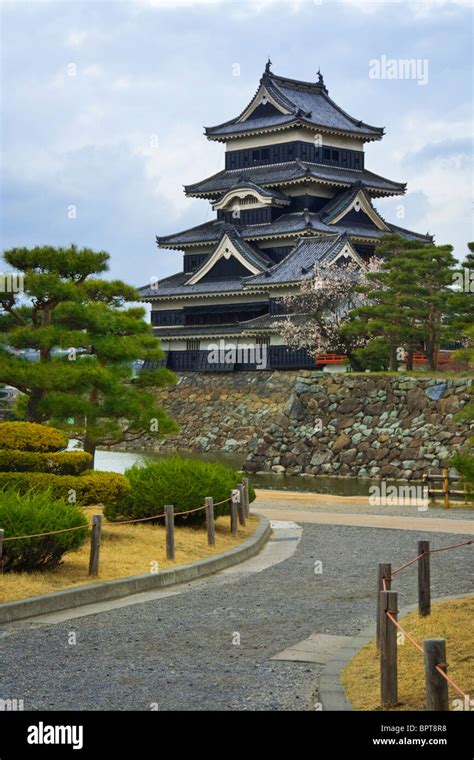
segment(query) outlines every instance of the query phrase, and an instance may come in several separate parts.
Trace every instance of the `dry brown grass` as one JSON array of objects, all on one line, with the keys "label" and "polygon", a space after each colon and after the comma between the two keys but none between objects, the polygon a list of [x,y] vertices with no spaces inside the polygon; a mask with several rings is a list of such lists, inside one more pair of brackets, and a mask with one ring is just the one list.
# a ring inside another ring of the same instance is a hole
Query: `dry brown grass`
[{"label": "dry brown grass", "polygon": [[[448,673],[462,690],[469,695],[474,695],[474,627],[472,623],[474,616],[474,595],[463,599],[441,602],[433,605],[431,616],[421,618],[416,611],[401,618],[402,626],[421,644],[424,638],[439,637],[446,639]],[[381,710],[379,680],[379,659],[375,641],[371,641],[351,660],[342,673],[341,679],[349,698],[355,710]],[[403,645],[398,647],[398,682],[399,704],[394,710],[425,710],[425,700],[423,655],[407,640]],[[449,687],[450,706],[454,705],[452,700],[462,698],[456,691]]]},{"label": "dry brown grass", "polygon": [[[206,528],[177,527],[175,531],[175,562],[166,561],[165,527],[143,524],[118,526],[104,525],[100,553],[100,575],[93,579],[87,576],[90,547],[89,541],[77,552],[70,552],[64,555],[63,562],[57,569],[46,571],[6,573],[0,578],[0,603],[48,593],[75,586],[147,573],[157,567],[151,563],[158,563],[159,570],[191,562],[224,552],[239,544],[251,535],[258,524],[258,518],[250,515],[245,528],[239,526],[235,539],[230,532],[230,517],[219,517],[216,521],[216,543],[214,547],[208,547]],[[94,507],[84,510],[90,515],[101,511]]]}]

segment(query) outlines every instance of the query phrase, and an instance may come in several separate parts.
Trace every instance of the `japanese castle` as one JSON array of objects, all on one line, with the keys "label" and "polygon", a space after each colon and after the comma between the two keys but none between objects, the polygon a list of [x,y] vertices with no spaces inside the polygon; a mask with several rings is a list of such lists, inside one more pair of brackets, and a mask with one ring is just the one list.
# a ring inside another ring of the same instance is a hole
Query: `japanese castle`
[{"label": "japanese castle", "polygon": [[318,71],[316,82],[300,81],[273,74],[269,60],[254,96],[238,117],[204,130],[207,139],[225,143],[225,169],[184,189],[187,196],[208,199],[217,215],[211,221],[171,235],[157,237],[158,247],[183,251],[182,271],[140,289],[143,300],[151,303],[151,322],[166,354],[166,366],[177,371],[194,371],[253,369],[256,364],[238,355],[230,362],[210,361],[210,350],[219,346],[266,346],[267,369],[315,367],[315,360],[305,350],[287,348],[277,330],[284,316],[280,296],[293,292],[319,266],[337,266],[352,261],[364,268],[379,238],[391,232],[419,242],[430,242],[433,238],[403,229],[384,220],[373,205],[374,199],[405,194],[406,185],[378,175],[365,168],[364,143],[383,139],[384,128],[370,125],[349,115],[331,99],[322,76]]}]

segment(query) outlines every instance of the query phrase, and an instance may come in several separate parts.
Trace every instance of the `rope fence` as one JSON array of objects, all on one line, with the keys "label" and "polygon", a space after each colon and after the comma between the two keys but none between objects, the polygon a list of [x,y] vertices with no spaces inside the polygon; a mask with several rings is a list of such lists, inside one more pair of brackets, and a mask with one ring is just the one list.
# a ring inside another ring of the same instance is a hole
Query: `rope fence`
[{"label": "rope fence", "polygon": [[166,560],[175,560],[175,545],[174,540],[175,518],[189,515],[205,510],[208,545],[215,545],[215,525],[214,508],[230,502],[230,528],[232,535],[236,536],[238,529],[238,524],[245,526],[250,504],[248,479],[244,478],[240,484],[232,490],[227,498],[215,503],[212,497],[206,497],[205,504],[199,507],[175,513],[173,505],[165,505],[164,512],[152,516],[120,521],[104,521],[101,514],[92,515],[92,522],[88,525],[82,525],[69,528],[26,535],[4,537],[4,529],[0,529],[0,567],[2,567],[3,545],[7,542],[18,541],[62,534],[79,530],[91,529],[91,544],[89,570],[89,576],[97,576],[99,572],[99,560],[102,531],[103,526],[119,527],[123,525],[129,525],[156,520],[161,518],[165,518],[166,542]]},{"label": "rope fence", "polygon": [[82,525],[75,527],[46,532],[20,536],[9,537],[3,538],[3,543],[10,541],[14,541],[33,538],[59,534],[79,530],[84,530],[89,526]]},{"label": "rope fence", "polygon": [[463,699],[465,705],[470,705],[469,695],[447,674],[446,641],[440,638],[427,638],[421,644],[401,625],[397,618],[398,612],[398,595],[392,588],[392,577],[418,562],[418,609],[420,616],[427,616],[431,614],[430,554],[456,549],[474,544],[474,538],[465,541],[431,549],[429,541],[419,541],[417,556],[392,571],[390,563],[379,563],[377,585],[377,647],[380,653],[380,671],[381,701],[384,708],[393,707],[398,704],[398,691],[397,630],[424,656],[426,703],[427,710],[445,711],[449,710],[448,683]]}]

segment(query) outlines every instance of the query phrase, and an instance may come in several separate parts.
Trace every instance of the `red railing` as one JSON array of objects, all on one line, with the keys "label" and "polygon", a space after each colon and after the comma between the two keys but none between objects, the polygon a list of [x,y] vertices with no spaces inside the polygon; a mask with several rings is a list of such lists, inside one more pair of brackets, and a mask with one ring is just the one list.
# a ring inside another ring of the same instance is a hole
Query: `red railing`
[{"label": "red railing", "polygon": [[315,364],[340,364],[344,363],[347,359],[347,355],[329,354],[321,354],[316,357]]}]

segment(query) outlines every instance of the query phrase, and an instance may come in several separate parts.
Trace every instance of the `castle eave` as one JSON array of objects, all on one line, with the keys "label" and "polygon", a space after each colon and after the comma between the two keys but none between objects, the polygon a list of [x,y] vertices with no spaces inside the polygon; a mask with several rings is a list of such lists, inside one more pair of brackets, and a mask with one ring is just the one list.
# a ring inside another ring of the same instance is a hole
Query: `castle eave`
[{"label": "castle eave", "polygon": [[256,136],[264,134],[272,134],[297,128],[306,128],[318,133],[320,132],[326,134],[340,137],[359,138],[363,137],[364,142],[380,141],[384,135],[384,130],[378,134],[364,133],[347,130],[340,130],[315,124],[302,120],[295,120],[285,124],[256,128],[221,134],[217,133],[207,132],[209,128],[205,128],[205,135],[209,141],[225,143],[229,141],[238,139],[243,137]]}]

